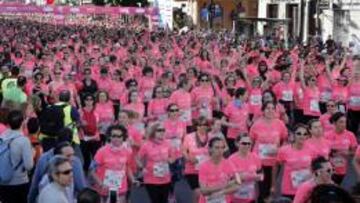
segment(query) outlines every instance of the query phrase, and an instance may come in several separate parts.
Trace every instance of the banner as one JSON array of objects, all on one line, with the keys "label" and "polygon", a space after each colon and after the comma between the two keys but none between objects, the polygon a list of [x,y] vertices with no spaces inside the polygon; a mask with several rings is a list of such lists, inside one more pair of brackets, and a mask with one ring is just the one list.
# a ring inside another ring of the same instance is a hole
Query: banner
[{"label": "banner", "polygon": [[0,4],[0,13],[14,13],[12,14],[20,13],[38,13],[60,15],[83,14],[87,15],[92,14],[97,14],[120,15],[124,14],[129,15],[133,15],[142,14],[150,16],[158,15],[158,9],[152,7],[150,8],[126,7],[113,7],[91,6],[80,6],[76,7],[68,6],[38,6],[18,4]]}]

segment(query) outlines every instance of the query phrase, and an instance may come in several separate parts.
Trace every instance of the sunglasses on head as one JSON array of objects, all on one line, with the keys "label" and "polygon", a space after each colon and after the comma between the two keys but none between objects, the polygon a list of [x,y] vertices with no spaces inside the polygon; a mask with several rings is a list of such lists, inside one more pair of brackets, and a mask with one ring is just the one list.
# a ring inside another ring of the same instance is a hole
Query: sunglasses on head
[{"label": "sunglasses on head", "polygon": [[70,169],[63,171],[59,171],[58,174],[67,175],[71,174],[72,173],[72,169]]},{"label": "sunglasses on head", "polygon": [[112,134],[111,137],[118,138],[122,138],[124,136],[121,134]]},{"label": "sunglasses on head", "polygon": [[240,145],[249,146],[253,143],[250,142],[240,142]]},{"label": "sunglasses on head", "polygon": [[307,136],[309,134],[305,133],[297,132],[294,134],[297,136]]},{"label": "sunglasses on head", "polygon": [[179,109],[169,109],[169,113],[170,112],[174,113],[179,111]]},{"label": "sunglasses on head", "polygon": [[163,128],[159,128],[155,131],[158,132],[165,132],[165,129]]}]

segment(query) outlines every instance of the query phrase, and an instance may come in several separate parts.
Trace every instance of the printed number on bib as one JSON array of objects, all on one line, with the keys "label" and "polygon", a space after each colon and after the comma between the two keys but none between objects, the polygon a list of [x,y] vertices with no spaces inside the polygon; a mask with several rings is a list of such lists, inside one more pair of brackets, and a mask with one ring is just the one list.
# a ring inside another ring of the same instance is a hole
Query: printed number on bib
[{"label": "printed number on bib", "polygon": [[317,100],[311,100],[310,103],[310,111],[315,112],[320,112],[319,101]]},{"label": "printed number on bib", "polygon": [[260,95],[253,95],[250,97],[250,101],[252,105],[261,105],[262,101],[260,100],[262,100],[262,96]]},{"label": "printed number on bib", "polygon": [[111,189],[117,189],[121,188],[123,180],[124,180],[125,173],[124,171],[110,170],[106,170],[105,173],[103,184]]},{"label": "printed number on bib", "polygon": [[243,183],[238,190],[234,193],[234,197],[238,199],[254,199],[255,197],[255,183],[253,182],[249,182],[247,183]]},{"label": "printed number on bib", "polygon": [[326,92],[322,92],[321,95],[321,100],[324,101],[329,101],[331,98],[332,97],[332,93],[328,91],[324,91]]},{"label": "printed number on bib", "polygon": [[206,197],[206,203],[225,203],[227,202],[225,196],[222,195],[222,196],[213,197],[211,196]]},{"label": "printed number on bib", "polygon": [[360,106],[360,97],[350,97],[350,105],[353,106]]},{"label": "printed number on bib", "polygon": [[344,157],[340,156],[336,156],[335,158],[334,156],[331,160],[331,161],[335,168],[336,167],[344,167],[346,164],[346,159],[345,161]]},{"label": "printed number on bib", "polygon": [[304,170],[297,170],[292,172],[291,175],[292,186],[295,188],[296,188],[301,184],[306,181],[311,177],[311,174],[310,170],[306,169],[302,169]]},{"label": "printed number on bib", "polygon": [[172,138],[171,141],[171,146],[176,149],[180,149],[181,145],[181,140],[178,138]]},{"label": "printed number on bib", "polygon": [[291,91],[283,91],[282,94],[282,100],[285,101],[293,101],[293,92]]},{"label": "printed number on bib", "polygon": [[155,163],[153,167],[153,173],[155,177],[160,177],[160,178],[164,177],[169,174],[169,164],[166,162],[157,162],[159,163]]},{"label": "printed number on bib", "polygon": [[259,153],[261,158],[274,157],[276,155],[277,151],[277,146],[274,144],[260,144],[259,147]]}]

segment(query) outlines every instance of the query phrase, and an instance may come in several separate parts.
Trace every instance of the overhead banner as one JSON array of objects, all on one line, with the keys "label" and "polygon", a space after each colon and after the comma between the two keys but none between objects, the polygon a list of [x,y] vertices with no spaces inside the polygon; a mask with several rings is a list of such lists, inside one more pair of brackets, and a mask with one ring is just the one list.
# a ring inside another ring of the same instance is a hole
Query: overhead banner
[{"label": "overhead banner", "polygon": [[76,7],[70,6],[38,6],[18,4],[0,4],[0,13],[41,13],[61,15],[80,14],[100,14],[119,15],[126,14],[131,15],[142,14],[151,16],[159,14],[158,13],[157,9],[152,7],[150,8],[125,7],[112,7],[90,6],[80,6]]}]

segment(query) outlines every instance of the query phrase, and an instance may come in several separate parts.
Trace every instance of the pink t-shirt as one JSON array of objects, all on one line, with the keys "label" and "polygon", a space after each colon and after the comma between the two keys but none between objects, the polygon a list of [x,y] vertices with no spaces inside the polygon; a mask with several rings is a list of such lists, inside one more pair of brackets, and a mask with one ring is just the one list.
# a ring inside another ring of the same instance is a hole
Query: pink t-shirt
[{"label": "pink t-shirt", "polygon": [[282,181],[282,187],[281,192],[285,195],[295,195],[297,189],[301,184],[310,179],[312,174],[311,171],[311,162],[313,158],[313,152],[304,146],[301,150],[296,149],[290,145],[285,145],[280,148],[278,152],[277,158],[278,162],[284,164],[284,171]]},{"label": "pink t-shirt", "polygon": [[112,122],[114,117],[114,111],[113,107],[112,102],[108,101],[110,102],[102,103],[97,103],[94,111],[99,117],[99,121],[102,122]]},{"label": "pink t-shirt", "polygon": [[313,179],[311,179],[307,181],[300,185],[296,192],[295,197],[293,201],[293,203],[307,203],[310,197],[312,190],[315,188],[316,184]]},{"label": "pink t-shirt", "polygon": [[145,111],[145,107],[143,103],[142,102],[138,102],[136,103],[130,103],[126,104],[123,108],[127,110],[133,111],[139,114],[140,119],[144,117]]},{"label": "pink t-shirt", "polygon": [[171,148],[169,143],[165,140],[158,143],[154,142],[156,141],[149,140],[144,143],[141,147],[139,151],[138,155],[141,159],[145,160],[144,177],[144,183],[149,184],[166,184],[170,183],[171,179],[170,171],[169,166],[169,161],[171,157]]},{"label": "pink t-shirt", "polygon": [[304,89],[304,96],[303,100],[304,108],[304,115],[315,116],[321,116],[319,104],[320,98],[320,93],[318,88],[317,87],[313,88],[310,88],[308,87]]},{"label": "pink t-shirt", "polygon": [[288,84],[282,81],[281,81],[274,85],[273,90],[278,100],[285,101],[285,102],[289,102],[294,101],[295,89],[295,83],[293,82],[288,83]]},{"label": "pink t-shirt", "polygon": [[333,85],[333,90],[332,99],[336,101],[340,101],[346,103],[347,103],[348,97],[348,87],[346,86]]},{"label": "pink t-shirt", "polygon": [[324,75],[319,75],[318,78],[317,82],[320,93],[320,100],[321,102],[325,102],[329,101],[332,97],[333,92],[332,87],[332,85],[328,78]]},{"label": "pink t-shirt", "polygon": [[255,115],[261,115],[262,96],[262,92],[260,88],[253,88],[250,90],[249,97],[249,104],[251,113],[253,113]]},{"label": "pink t-shirt", "polygon": [[243,178],[243,182],[244,181],[237,191],[233,193],[232,198],[232,202],[236,203],[243,202],[250,202],[256,199],[256,182],[254,178],[256,177],[257,173],[257,171],[261,169],[261,161],[259,157],[255,154],[250,152],[247,156],[243,157],[239,157],[241,156],[236,152],[230,156],[227,160],[232,168],[233,175],[234,177],[236,173],[240,173]]},{"label": "pink t-shirt", "polygon": [[347,159],[346,155],[342,155],[341,152],[349,152],[352,148],[354,151],[358,144],[355,135],[351,132],[346,130],[343,132],[339,134],[334,130],[330,131],[325,134],[325,138],[329,140],[331,145],[331,149],[338,151],[330,158],[330,162],[331,162],[335,170],[335,173],[338,174],[342,175],[346,173],[347,167]]},{"label": "pink t-shirt", "polygon": [[250,137],[254,140],[255,144],[253,151],[260,157],[262,161],[262,165],[267,166],[274,166],[276,163],[276,155],[282,141],[286,140],[288,136],[288,132],[285,125],[282,121],[278,119],[274,119],[269,122],[263,118],[259,118],[253,125],[250,130]]},{"label": "pink t-shirt", "polygon": [[165,130],[165,137],[171,144],[172,152],[174,153],[174,157],[177,159],[182,157],[181,147],[183,139],[186,133],[186,128],[187,126],[185,122],[178,120],[174,120],[168,119],[163,122],[163,123]]},{"label": "pink t-shirt", "polygon": [[331,114],[327,113],[326,113],[322,115],[321,115],[319,119],[321,123],[325,133],[330,131],[334,130],[334,125],[331,124],[330,121]]},{"label": "pink t-shirt", "polygon": [[248,132],[247,121],[250,112],[249,111],[249,106],[245,103],[244,102],[240,108],[235,106],[234,101],[231,101],[225,108],[223,112],[228,118],[230,120],[228,121],[237,125],[237,129],[232,127],[228,128],[228,138],[234,139],[241,133]]},{"label": "pink t-shirt", "polygon": [[[115,185],[119,186],[118,192],[121,194],[125,194],[128,189],[128,182],[127,173],[129,169],[129,164],[131,151],[122,146],[120,149],[114,149],[109,143],[98,150],[94,158],[97,167],[95,172],[99,179],[105,184],[109,182],[117,182]],[[109,191],[97,188],[102,195],[107,195]]]},{"label": "pink t-shirt", "polygon": [[[225,186],[228,184],[232,177],[232,172],[231,168],[229,164],[230,163],[225,160],[223,160],[218,164],[216,166],[212,160],[208,160],[206,161],[200,165],[199,170],[199,181],[200,185],[207,187],[218,187]],[[207,198],[202,195],[201,194],[199,201],[199,203],[208,203],[212,201],[216,202],[229,203],[230,203],[230,196],[228,195],[222,196],[224,197],[219,197],[219,201],[212,200],[208,200]]]},{"label": "pink t-shirt", "polygon": [[305,142],[305,148],[307,148],[311,150],[314,155],[314,157],[322,156],[328,159],[330,154],[331,149],[331,145],[329,141],[323,137],[317,138],[312,137],[312,138],[307,139]]},{"label": "pink t-shirt", "polygon": [[123,83],[124,82],[112,80],[111,83],[112,88],[109,91],[109,95],[112,100],[120,100],[121,95],[124,94],[125,91],[125,87]]},{"label": "pink t-shirt", "polygon": [[168,99],[164,98],[160,98],[162,99],[154,99],[150,100],[149,104],[148,105],[148,116],[151,117],[153,116],[154,117],[158,119],[162,117],[166,116],[166,110],[168,103]]},{"label": "pink t-shirt", "polygon": [[190,93],[183,90],[184,89],[178,89],[180,90],[176,90],[171,94],[170,99],[170,103],[174,103],[178,105],[182,110],[187,110],[191,109],[191,95]]},{"label": "pink t-shirt", "polygon": [[207,145],[203,147],[198,146],[196,140],[196,133],[192,133],[190,134],[185,135],[183,143],[183,150],[187,153],[190,158],[194,158],[198,161],[195,165],[193,162],[187,161],[186,160],[184,173],[187,174],[198,174],[199,165],[205,161],[208,160],[209,157]]}]

